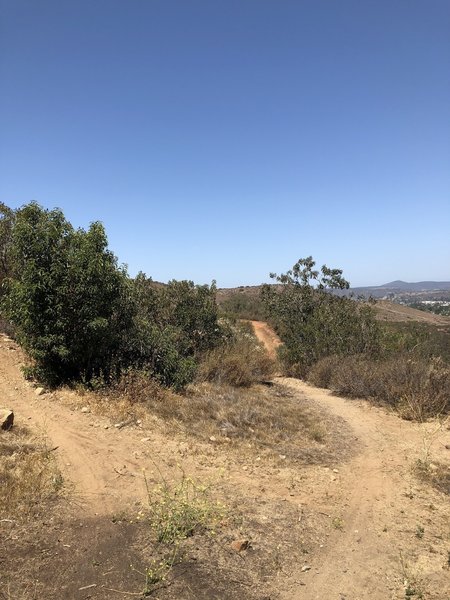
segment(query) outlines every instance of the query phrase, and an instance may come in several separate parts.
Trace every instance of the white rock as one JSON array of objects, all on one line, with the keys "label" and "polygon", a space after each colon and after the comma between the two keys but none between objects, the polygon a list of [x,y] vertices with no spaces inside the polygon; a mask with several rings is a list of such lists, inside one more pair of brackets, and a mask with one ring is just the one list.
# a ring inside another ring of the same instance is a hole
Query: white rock
[{"label": "white rock", "polygon": [[306,572],[310,570],[311,570],[312,567],[309,565],[304,565],[301,569],[302,572]]}]

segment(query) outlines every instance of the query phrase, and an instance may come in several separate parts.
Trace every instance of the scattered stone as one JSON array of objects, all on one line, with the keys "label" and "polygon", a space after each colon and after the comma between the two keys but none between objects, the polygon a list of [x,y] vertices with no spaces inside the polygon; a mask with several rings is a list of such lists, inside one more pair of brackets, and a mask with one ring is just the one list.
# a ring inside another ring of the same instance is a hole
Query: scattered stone
[{"label": "scattered stone", "polygon": [[120,422],[115,424],[114,427],[118,429],[122,429],[122,428],[132,424],[134,422],[133,419],[131,419],[126,421]]},{"label": "scattered stone", "polygon": [[237,552],[241,552],[246,550],[250,547],[250,543],[249,540],[236,540],[231,543],[231,548]]},{"label": "scattered stone", "polygon": [[216,442],[217,438],[214,436],[210,436],[209,439],[211,442]]},{"label": "scattered stone", "polygon": [[81,408],[81,412],[84,413],[90,413],[90,408],[86,406],[84,406]]},{"label": "scattered stone", "polygon": [[12,410],[6,409],[0,409],[0,428],[3,430],[8,430],[12,428],[14,420],[14,414]]},{"label": "scattered stone", "polygon": [[284,455],[280,454],[279,457],[280,459],[284,460],[286,459],[286,455]]},{"label": "scattered stone", "polygon": [[109,429],[109,425],[107,424],[105,424],[103,428],[106,430]]},{"label": "scattered stone", "polygon": [[311,570],[312,567],[309,565],[304,565],[301,569],[302,572],[306,572]]},{"label": "scattered stone", "polygon": [[44,394],[45,393],[45,389],[41,387],[39,387],[35,389],[35,394],[36,396],[40,396]]},{"label": "scattered stone", "polygon": [[140,441],[143,443],[145,443],[151,441],[151,438],[149,437],[144,437],[146,438],[142,438]]},{"label": "scattered stone", "polygon": [[450,450],[450,444],[446,444],[445,447],[446,449]]},{"label": "scattered stone", "polygon": [[337,469],[333,469],[334,474],[335,473],[339,473],[339,470]]}]

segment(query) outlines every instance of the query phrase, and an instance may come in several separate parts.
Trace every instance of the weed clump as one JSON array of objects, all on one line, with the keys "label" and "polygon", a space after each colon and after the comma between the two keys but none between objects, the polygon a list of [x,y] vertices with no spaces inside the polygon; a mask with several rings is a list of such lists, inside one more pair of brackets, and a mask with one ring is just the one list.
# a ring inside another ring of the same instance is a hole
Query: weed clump
[{"label": "weed clump", "polygon": [[56,496],[60,490],[63,482],[61,475],[57,469],[56,462],[51,452],[43,440],[31,437],[24,429],[15,428],[13,431],[0,433],[0,518],[9,518],[26,517],[38,513],[44,502]]},{"label": "weed clump", "polygon": [[151,490],[146,480],[149,506],[149,521],[157,542],[168,544],[175,544],[192,536],[197,532],[213,531],[220,521],[224,518],[225,512],[224,506],[212,500],[210,494],[210,488],[200,484],[183,473],[180,481],[172,484],[164,480],[161,484]]}]

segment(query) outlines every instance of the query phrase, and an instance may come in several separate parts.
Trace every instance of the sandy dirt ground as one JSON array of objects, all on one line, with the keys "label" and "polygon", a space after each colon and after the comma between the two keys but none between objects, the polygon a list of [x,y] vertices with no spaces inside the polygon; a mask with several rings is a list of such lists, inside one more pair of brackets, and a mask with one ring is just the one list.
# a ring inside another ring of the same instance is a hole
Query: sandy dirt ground
[{"label": "sandy dirt ground", "polygon": [[[418,480],[412,469],[419,458],[450,465],[450,432],[446,424],[406,422],[382,409],[361,401],[343,399],[294,379],[276,378],[284,387],[347,425],[351,433],[354,452],[348,459],[325,465],[303,465],[261,461],[253,455],[237,456],[220,447],[191,440],[185,435],[168,436],[155,418],[152,428],[145,424],[119,428],[109,418],[82,411],[83,401],[74,391],[63,391],[37,396],[33,387],[23,379],[20,370],[22,359],[20,351],[5,335],[0,337],[0,405],[14,409],[17,422],[44,433],[53,447],[68,486],[72,488],[72,504],[86,517],[110,515],[145,501],[144,468],[150,481],[158,481],[158,471],[169,473],[180,465],[187,472],[203,478],[220,477],[229,495],[243,498],[242,507],[253,512],[269,530],[271,521],[277,521],[276,505],[287,507],[278,526],[287,531],[304,527],[308,532],[308,545],[303,554],[293,547],[296,541],[285,542],[270,538],[270,544],[279,547],[280,563],[275,576],[259,582],[266,593],[256,597],[285,600],[404,600],[410,598],[445,600],[450,599],[450,503],[447,496]],[[275,334],[262,325],[255,324],[256,333],[273,353],[278,342]],[[230,597],[246,597],[244,588],[241,594]],[[264,534],[260,534],[260,544],[264,545]],[[187,593],[181,599],[194,597]]]}]

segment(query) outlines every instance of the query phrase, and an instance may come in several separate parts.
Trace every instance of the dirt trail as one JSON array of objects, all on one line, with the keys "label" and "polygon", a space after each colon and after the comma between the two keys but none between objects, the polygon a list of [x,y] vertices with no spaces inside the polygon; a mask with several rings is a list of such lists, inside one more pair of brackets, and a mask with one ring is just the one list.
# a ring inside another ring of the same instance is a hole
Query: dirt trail
[{"label": "dirt trail", "polygon": [[[423,489],[412,474],[411,468],[415,460],[424,456],[424,447],[433,442],[433,455],[435,459],[448,460],[448,451],[444,446],[450,442],[450,433],[444,429],[438,432],[435,424],[415,424],[403,421],[393,414],[361,402],[334,397],[329,392],[313,388],[297,380],[279,378],[285,385],[306,395],[346,421],[362,443],[362,450],[350,463],[339,468],[331,491],[327,491],[321,501],[322,507],[331,517],[332,531],[323,550],[313,559],[313,568],[300,577],[305,584],[300,597],[295,585],[286,598],[301,598],[305,600],[340,599],[362,600],[366,598],[381,599],[397,598],[399,575],[406,579],[440,576],[445,568],[445,558],[436,560],[419,545],[420,527],[424,528],[431,546],[442,536],[449,542],[450,506],[430,490]],[[402,552],[410,562],[413,555],[413,565],[400,564]],[[450,586],[441,598],[450,597]],[[429,502],[433,497],[436,504]]]},{"label": "dirt trail", "polygon": [[256,337],[262,342],[271,358],[276,359],[276,354],[277,348],[281,345],[281,341],[277,334],[273,330],[267,323],[260,321],[254,321],[249,321],[252,325],[254,329]]},{"label": "dirt trail", "polygon": [[[311,555],[305,555],[304,563],[292,564],[286,551],[286,568],[281,571],[276,586],[276,597],[285,600],[405,600],[402,581],[425,578],[440,589],[442,595],[423,596],[443,600],[450,598],[446,588],[446,549],[450,550],[450,506],[445,497],[420,483],[412,476],[411,467],[416,459],[422,457],[424,443],[434,440],[433,457],[448,462],[450,433],[446,428],[433,437],[434,425],[409,423],[363,402],[342,399],[293,379],[276,378],[294,393],[324,408],[331,414],[341,417],[350,425],[361,449],[354,458],[335,469],[319,466],[278,469],[272,473],[263,466],[244,474],[240,466],[226,458],[231,481],[240,486],[240,491],[257,496],[263,475],[266,495],[303,508],[311,515],[321,516],[322,524],[317,532],[317,545]],[[65,402],[56,394],[36,395],[34,390],[22,377],[19,369],[21,354],[8,338],[0,336],[0,398],[16,412],[18,422],[44,431],[55,447],[64,476],[75,486],[75,498],[88,514],[110,514],[145,498],[142,466],[151,469],[160,455],[168,465],[180,458],[180,440],[164,438],[155,428],[150,431],[116,428],[105,418],[69,409],[70,393],[66,393]],[[220,457],[216,451],[205,468],[199,455],[181,454],[189,472],[221,468]],[[274,353],[279,341],[267,325],[256,322],[255,332]],[[302,488],[297,495],[286,493],[287,484],[295,476],[300,476]],[[400,555],[406,556],[408,564],[401,565]]]}]

